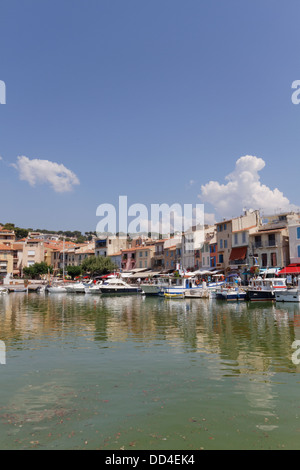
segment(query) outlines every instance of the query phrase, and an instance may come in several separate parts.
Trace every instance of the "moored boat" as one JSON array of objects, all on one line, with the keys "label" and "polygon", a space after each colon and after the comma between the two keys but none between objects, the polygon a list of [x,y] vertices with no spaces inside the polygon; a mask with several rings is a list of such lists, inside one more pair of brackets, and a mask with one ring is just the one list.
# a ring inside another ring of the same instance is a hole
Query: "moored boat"
[{"label": "moored boat", "polygon": [[275,294],[280,292],[286,290],[286,280],[283,278],[264,278],[258,277],[250,280],[249,286],[247,290],[246,300],[255,301],[271,301],[275,300]]},{"label": "moored boat", "polygon": [[238,288],[234,288],[230,289],[224,289],[216,292],[216,297],[218,300],[235,301],[239,301],[246,300],[246,296],[247,292],[242,289]]},{"label": "moored boat", "polygon": [[165,292],[164,295],[165,298],[168,299],[184,299],[185,297],[184,293],[182,292],[172,292],[174,293]]},{"label": "moored boat", "polygon": [[114,279],[109,279],[103,283],[100,287],[100,290],[102,294],[116,295],[117,294],[122,295],[127,294],[125,295],[132,294],[140,294],[144,291],[138,286],[131,285],[122,280],[117,278],[112,278]]},{"label": "moored boat", "polygon": [[300,302],[300,276],[298,276],[298,286],[294,288],[287,288],[284,290],[277,292],[275,292],[275,297],[276,301],[281,302]]},{"label": "moored boat", "polygon": [[58,286],[60,285],[56,286],[48,286],[46,289],[47,292],[50,293],[56,293],[54,294],[59,293],[57,294],[63,293],[67,293],[67,291],[66,287],[62,286]]}]

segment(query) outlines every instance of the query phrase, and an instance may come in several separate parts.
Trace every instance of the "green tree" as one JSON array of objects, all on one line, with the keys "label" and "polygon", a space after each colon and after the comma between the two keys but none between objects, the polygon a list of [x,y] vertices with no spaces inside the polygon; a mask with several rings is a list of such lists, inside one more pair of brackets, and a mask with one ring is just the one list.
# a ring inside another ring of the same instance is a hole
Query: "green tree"
[{"label": "green tree", "polygon": [[52,272],[52,267],[48,266],[46,262],[42,262],[40,263],[36,263],[33,265],[29,267],[24,267],[23,270],[25,277],[33,279],[38,279],[42,275],[47,274],[49,271]]},{"label": "green tree", "polygon": [[70,266],[72,265],[68,266],[67,265],[66,270],[67,274],[73,279],[76,277],[81,275],[82,271],[82,270],[81,266]]},{"label": "green tree", "polygon": [[98,275],[107,274],[113,272],[117,267],[111,260],[110,258],[101,256],[91,256],[83,261],[82,266],[82,271],[85,272],[89,273],[93,275]]},{"label": "green tree", "polygon": [[27,237],[29,232],[28,231],[27,229],[24,229],[17,227],[14,229],[17,240],[18,239],[26,238]]}]

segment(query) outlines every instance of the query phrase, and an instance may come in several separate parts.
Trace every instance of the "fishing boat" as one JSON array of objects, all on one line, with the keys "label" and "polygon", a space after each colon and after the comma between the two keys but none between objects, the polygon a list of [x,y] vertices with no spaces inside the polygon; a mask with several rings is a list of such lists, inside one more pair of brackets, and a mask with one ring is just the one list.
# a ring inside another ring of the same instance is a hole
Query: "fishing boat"
[{"label": "fishing boat", "polygon": [[223,289],[216,292],[216,299],[220,300],[233,301],[239,301],[246,300],[246,294],[247,294],[245,290],[238,288],[231,288],[227,289]]},{"label": "fishing boat", "polygon": [[169,287],[170,285],[170,279],[166,278],[157,278],[155,279],[154,279],[150,282],[141,283],[140,286],[143,292],[146,296],[155,296],[159,295],[163,293],[163,289]]},{"label": "fishing boat", "polygon": [[4,287],[0,287],[0,295],[3,295],[8,294],[8,289]]},{"label": "fishing boat", "polygon": [[178,278],[172,279],[171,283],[169,285],[162,287],[162,295],[167,294],[183,294],[183,297],[186,292],[187,291],[193,289],[202,289],[202,287],[194,277],[181,277],[183,278]]},{"label": "fishing boat", "polygon": [[210,297],[210,293],[209,289],[201,288],[193,288],[189,289],[186,289],[184,292],[184,297],[187,298],[208,298]]},{"label": "fishing boat", "polygon": [[102,294],[116,295],[116,294],[121,295],[135,294],[139,294],[143,292],[141,288],[138,286],[131,285],[127,283],[121,279],[117,278],[107,279],[100,287],[100,290]]},{"label": "fishing boat", "polygon": [[282,278],[266,278],[258,277],[250,280],[249,286],[247,290],[246,300],[255,301],[271,301],[275,300],[275,293],[278,293],[287,289],[286,284],[286,279]]}]

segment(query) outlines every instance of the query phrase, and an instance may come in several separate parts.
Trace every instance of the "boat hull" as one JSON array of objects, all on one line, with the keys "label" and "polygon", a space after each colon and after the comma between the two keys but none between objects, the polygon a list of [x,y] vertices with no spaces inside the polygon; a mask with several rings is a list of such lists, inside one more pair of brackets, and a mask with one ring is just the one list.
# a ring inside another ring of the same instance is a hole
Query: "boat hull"
[{"label": "boat hull", "polygon": [[67,290],[65,288],[61,288],[51,287],[46,289],[48,293],[53,293],[57,294],[62,293],[67,293]]},{"label": "boat hull", "polygon": [[156,285],[141,285],[141,288],[143,292],[146,296],[158,296],[162,292],[162,288],[160,286]]},{"label": "boat hull", "polygon": [[300,291],[297,289],[291,289],[289,290],[288,290],[276,293],[275,296],[276,301],[281,302],[300,302]]},{"label": "boat hull", "polygon": [[100,288],[102,294],[111,295],[123,295],[138,294],[142,293],[142,290],[139,288],[135,288],[121,287],[119,288],[110,287],[106,288]]},{"label": "boat hull", "polygon": [[167,299],[184,299],[184,293],[166,293],[165,292],[164,297]]},{"label": "boat hull", "polygon": [[275,295],[273,291],[255,290],[248,290],[246,296],[246,300],[253,301],[274,301],[275,299]]}]

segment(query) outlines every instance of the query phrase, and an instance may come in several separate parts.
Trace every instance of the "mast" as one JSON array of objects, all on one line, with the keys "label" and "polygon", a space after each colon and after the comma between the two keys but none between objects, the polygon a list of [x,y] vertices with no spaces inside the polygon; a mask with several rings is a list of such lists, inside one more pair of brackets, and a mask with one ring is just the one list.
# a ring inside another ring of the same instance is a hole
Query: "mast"
[{"label": "mast", "polygon": [[63,281],[64,283],[65,275],[65,237],[63,237]]}]

